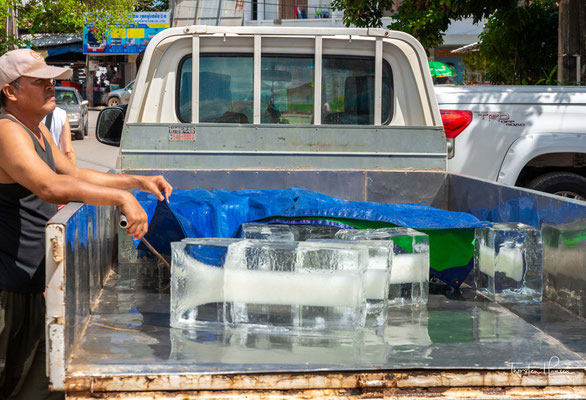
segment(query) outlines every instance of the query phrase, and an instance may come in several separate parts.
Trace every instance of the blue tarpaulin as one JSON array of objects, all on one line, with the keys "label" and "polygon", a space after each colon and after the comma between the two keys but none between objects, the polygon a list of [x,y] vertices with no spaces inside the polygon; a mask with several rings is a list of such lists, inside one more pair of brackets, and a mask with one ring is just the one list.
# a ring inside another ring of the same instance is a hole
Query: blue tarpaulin
[{"label": "blue tarpaulin", "polygon": [[278,217],[308,217],[341,218],[384,222],[395,225],[417,229],[455,229],[472,228],[491,225],[467,213],[453,212],[422,205],[406,203],[389,204],[370,202],[349,201],[298,188],[275,190],[243,190],[237,191],[190,189],[175,189],[169,203],[160,202],[151,194],[137,192],[136,197],[149,216],[149,230],[146,237],[153,246],[164,254],[170,254],[170,241],[178,240],[185,237],[235,237],[243,223]]}]

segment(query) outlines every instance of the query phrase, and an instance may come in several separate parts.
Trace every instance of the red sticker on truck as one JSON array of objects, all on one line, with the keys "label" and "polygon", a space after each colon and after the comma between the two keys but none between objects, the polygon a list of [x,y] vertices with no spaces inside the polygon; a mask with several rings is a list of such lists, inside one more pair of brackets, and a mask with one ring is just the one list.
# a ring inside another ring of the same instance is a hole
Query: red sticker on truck
[{"label": "red sticker on truck", "polygon": [[169,126],[169,141],[196,141],[196,128],[193,126]]}]

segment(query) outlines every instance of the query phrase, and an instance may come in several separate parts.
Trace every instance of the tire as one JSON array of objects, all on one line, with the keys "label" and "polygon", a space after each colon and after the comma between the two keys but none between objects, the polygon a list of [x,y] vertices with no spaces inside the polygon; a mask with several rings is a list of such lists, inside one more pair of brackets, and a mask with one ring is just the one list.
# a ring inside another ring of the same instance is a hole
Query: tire
[{"label": "tire", "polygon": [[112,97],[108,99],[107,104],[110,107],[120,105],[120,99],[117,97]]},{"label": "tire", "polygon": [[75,139],[78,140],[84,140],[84,132],[82,131],[78,131],[80,132],[75,132]]},{"label": "tire", "polygon": [[527,188],[579,200],[586,201],[586,177],[574,173],[564,172],[551,172],[537,177],[530,182],[527,186]]},{"label": "tire", "polygon": [[84,136],[88,136],[89,134],[89,128],[87,120],[86,123],[84,125]]}]

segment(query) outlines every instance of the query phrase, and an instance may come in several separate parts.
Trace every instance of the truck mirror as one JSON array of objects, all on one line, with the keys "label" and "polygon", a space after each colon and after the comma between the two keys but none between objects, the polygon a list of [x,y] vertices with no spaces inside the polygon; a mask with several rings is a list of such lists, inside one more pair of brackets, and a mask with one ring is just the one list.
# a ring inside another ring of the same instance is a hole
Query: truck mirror
[{"label": "truck mirror", "polygon": [[98,141],[104,144],[119,147],[121,139],[122,132],[127,105],[121,105],[123,106],[110,107],[103,109],[100,113],[98,117],[96,129],[96,137]]}]

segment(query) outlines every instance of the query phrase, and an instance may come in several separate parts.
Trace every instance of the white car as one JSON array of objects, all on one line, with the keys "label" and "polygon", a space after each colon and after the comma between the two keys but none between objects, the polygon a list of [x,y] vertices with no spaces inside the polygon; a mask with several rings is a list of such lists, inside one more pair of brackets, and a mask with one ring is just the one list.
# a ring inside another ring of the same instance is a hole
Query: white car
[{"label": "white car", "polygon": [[114,106],[122,104],[128,104],[132,91],[134,87],[134,80],[124,88],[112,91],[108,96],[107,103],[108,106]]}]

